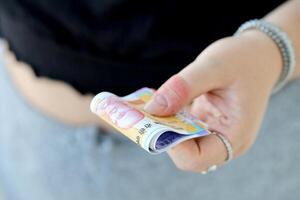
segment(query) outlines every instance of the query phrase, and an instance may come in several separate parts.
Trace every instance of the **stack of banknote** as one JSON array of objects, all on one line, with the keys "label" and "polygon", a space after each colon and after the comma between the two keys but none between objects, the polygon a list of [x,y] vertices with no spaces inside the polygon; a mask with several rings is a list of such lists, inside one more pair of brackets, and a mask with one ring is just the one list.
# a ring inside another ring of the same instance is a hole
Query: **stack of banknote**
[{"label": "stack of banknote", "polygon": [[92,112],[96,114],[110,125],[150,153],[157,154],[165,151],[177,144],[186,140],[207,135],[210,134],[205,123],[183,111],[179,112],[175,115],[166,117],[159,117],[148,114],[143,109],[144,105],[150,100],[155,91],[149,88],[144,88],[124,97],[120,97],[108,92],[102,92],[95,96],[92,101],[90,107]]}]

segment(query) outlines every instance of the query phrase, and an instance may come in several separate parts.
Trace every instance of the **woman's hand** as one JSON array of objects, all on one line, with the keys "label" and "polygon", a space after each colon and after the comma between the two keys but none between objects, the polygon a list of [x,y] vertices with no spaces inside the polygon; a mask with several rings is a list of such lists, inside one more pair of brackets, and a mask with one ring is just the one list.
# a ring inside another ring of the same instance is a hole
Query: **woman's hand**
[{"label": "woman's hand", "polygon": [[[225,135],[232,144],[235,157],[244,153],[254,142],[262,120],[272,89],[280,74],[282,65],[280,54],[274,42],[262,33],[254,30],[245,32],[239,36],[224,38],[214,43],[204,50],[197,58],[197,59],[177,74],[172,77],[158,89],[152,100],[145,106],[145,110],[150,113],[155,115],[164,116],[173,114],[180,110],[185,106],[190,105],[190,111],[193,115],[197,116],[208,124],[209,128]],[[219,165],[223,163],[227,156],[226,148],[220,139],[213,135],[186,141],[167,151],[178,168],[190,171],[202,171],[215,164]]]}]

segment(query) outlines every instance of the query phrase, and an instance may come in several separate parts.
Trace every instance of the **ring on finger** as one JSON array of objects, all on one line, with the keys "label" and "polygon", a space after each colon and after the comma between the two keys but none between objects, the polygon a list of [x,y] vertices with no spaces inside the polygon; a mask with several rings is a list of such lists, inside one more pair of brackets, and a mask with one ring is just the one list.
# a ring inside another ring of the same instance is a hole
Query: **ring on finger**
[{"label": "ring on finger", "polygon": [[[215,135],[221,140],[225,147],[226,148],[227,156],[225,160],[225,164],[226,163],[233,159],[234,151],[231,143],[223,134],[216,132],[212,132],[213,135]],[[217,165],[213,165],[209,167],[207,167],[209,168],[205,171],[200,172],[203,174],[207,174],[209,172],[215,171],[217,169]]]}]

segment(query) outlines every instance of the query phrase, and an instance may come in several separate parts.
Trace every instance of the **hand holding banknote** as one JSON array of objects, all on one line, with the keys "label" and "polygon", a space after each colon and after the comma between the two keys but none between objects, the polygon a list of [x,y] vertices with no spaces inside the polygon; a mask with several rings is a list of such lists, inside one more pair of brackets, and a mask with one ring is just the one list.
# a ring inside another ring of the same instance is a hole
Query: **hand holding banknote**
[{"label": "hand holding banknote", "polygon": [[187,112],[183,110],[171,116],[165,117],[160,117],[151,115],[145,112],[143,108],[148,101],[150,100],[154,93],[154,90],[150,88],[141,88],[141,89],[124,97],[120,97],[109,92],[102,92],[94,97],[91,103],[91,111],[97,115],[111,126],[140,146],[151,154],[156,154],[164,152],[170,148],[182,142],[193,138],[205,136],[211,134],[204,123],[200,120],[194,117]]},{"label": "hand holding banknote", "polygon": [[[232,37],[223,39],[216,42],[211,45],[199,55],[197,59],[177,74],[172,77],[158,89],[151,101],[146,104],[145,109],[147,112],[157,116],[168,116],[178,112],[185,106],[190,104],[190,112],[204,121],[208,124],[208,128],[224,135],[230,142],[234,151],[234,157],[238,156],[244,153],[254,142],[262,120],[271,91],[279,76],[281,68],[280,55],[272,41],[263,34],[257,31],[244,32],[240,37]],[[228,155],[225,147],[221,140],[214,135],[209,135],[204,137],[200,137],[185,141],[168,150],[170,156],[178,168],[190,171],[202,171],[213,165],[219,165],[223,163]]]}]

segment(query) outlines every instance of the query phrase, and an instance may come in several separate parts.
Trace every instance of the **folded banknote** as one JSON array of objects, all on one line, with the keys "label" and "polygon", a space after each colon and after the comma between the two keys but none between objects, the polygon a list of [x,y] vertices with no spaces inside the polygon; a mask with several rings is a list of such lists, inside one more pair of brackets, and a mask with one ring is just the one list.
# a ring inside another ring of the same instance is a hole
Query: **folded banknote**
[{"label": "folded banknote", "polygon": [[159,117],[148,114],[143,109],[144,105],[150,100],[155,91],[149,88],[144,88],[124,97],[120,97],[108,92],[102,92],[95,96],[91,102],[90,107],[91,111],[97,115],[110,125],[150,153],[155,154],[163,152],[179,143],[189,139],[204,136],[210,134],[205,123],[183,111],[179,112],[175,115],[166,117]]}]

